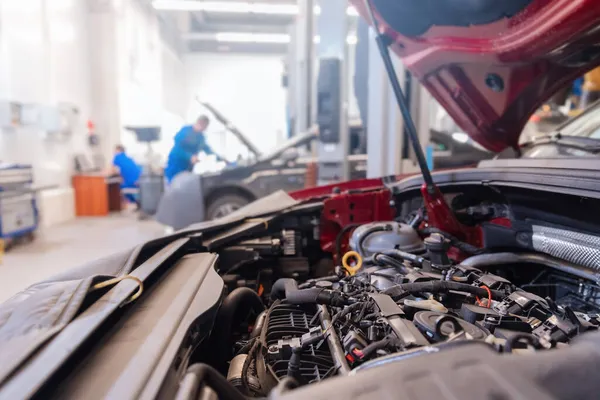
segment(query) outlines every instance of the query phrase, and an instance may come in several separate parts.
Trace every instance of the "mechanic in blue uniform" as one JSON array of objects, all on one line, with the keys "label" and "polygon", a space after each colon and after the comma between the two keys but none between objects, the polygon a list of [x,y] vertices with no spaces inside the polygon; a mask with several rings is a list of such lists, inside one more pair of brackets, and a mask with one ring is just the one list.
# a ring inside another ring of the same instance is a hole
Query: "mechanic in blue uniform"
[{"label": "mechanic in blue uniform", "polygon": [[[198,160],[198,153],[201,151],[208,155],[216,154],[207,143],[204,134],[204,132],[209,124],[209,118],[203,115],[197,119],[195,124],[182,127],[176,135],[174,139],[174,145],[168,157],[167,165],[165,169],[165,176],[169,184],[175,176],[180,173],[186,171],[192,171],[194,165]],[[223,160],[218,155],[217,160]]]},{"label": "mechanic in blue uniform", "polygon": [[[115,148],[115,154],[113,160],[113,174],[119,174],[122,179],[121,188],[137,188],[139,178],[141,174],[141,168],[137,165],[133,159],[126,154],[124,146],[118,144]],[[136,197],[132,194],[127,194],[124,196],[130,203],[136,203]]]}]

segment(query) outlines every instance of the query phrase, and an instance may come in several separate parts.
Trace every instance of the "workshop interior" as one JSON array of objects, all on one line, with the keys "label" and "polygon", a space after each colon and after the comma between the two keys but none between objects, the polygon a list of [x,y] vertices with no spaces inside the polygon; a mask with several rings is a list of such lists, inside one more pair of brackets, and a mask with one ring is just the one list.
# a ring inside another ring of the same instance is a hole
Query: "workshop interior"
[{"label": "workshop interior", "polygon": [[600,2],[585,0],[0,0],[0,399],[176,399],[180,400],[307,399],[597,399],[600,392],[600,111]]}]

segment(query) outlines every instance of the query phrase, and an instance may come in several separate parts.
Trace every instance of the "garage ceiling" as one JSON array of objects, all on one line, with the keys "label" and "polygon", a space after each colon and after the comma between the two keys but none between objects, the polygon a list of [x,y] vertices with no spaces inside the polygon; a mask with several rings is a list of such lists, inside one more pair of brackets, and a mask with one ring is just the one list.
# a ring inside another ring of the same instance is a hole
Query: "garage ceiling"
[{"label": "garage ceiling", "polygon": [[297,2],[292,0],[155,0],[151,2],[155,9],[159,10],[165,20],[174,21],[181,36],[184,50],[195,52],[230,52],[283,54],[287,52],[289,40],[289,27],[294,22],[297,12]]}]

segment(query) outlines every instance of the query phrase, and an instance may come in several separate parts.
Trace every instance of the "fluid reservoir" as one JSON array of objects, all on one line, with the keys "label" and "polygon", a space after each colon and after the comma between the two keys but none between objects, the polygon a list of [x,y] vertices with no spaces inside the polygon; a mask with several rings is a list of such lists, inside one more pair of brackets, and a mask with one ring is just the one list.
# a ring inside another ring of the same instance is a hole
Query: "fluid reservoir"
[{"label": "fluid reservoir", "polygon": [[388,250],[395,249],[411,253],[420,253],[424,251],[424,246],[423,242],[414,228],[406,224],[392,221],[393,222],[376,222],[363,225],[355,229],[349,243],[352,250],[356,251],[364,257],[370,256],[376,253]]}]

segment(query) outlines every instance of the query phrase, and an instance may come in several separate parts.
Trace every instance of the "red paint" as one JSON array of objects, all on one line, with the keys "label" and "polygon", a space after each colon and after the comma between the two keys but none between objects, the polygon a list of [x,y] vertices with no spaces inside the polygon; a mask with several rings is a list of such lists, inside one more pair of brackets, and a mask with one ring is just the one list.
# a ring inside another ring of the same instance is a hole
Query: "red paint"
[{"label": "red paint", "polygon": [[442,193],[436,185],[430,194],[427,187],[424,183],[420,190],[423,197],[428,219],[428,226],[433,226],[460,239],[476,246],[481,246],[482,242],[482,232],[480,227],[475,227],[467,226],[459,222],[445,200]]},{"label": "red paint", "polygon": [[[600,31],[595,31],[600,21],[600,8],[597,0],[533,0],[531,4],[521,12],[509,19],[505,18],[489,24],[474,25],[466,27],[434,26],[421,36],[406,37],[392,30],[376,11],[376,18],[380,21],[382,30],[393,39],[391,49],[402,58],[404,64],[422,83],[460,126],[475,140],[490,150],[499,152],[508,146],[516,147],[522,130],[532,113],[558,90],[600,63],[600,58],[592,57],[582,62],[569,62],[568,59],[600,42]],[[504,83],[504,90],[496,93],[485,84],[486,76],[491,73],[499,75]],[[363,18],[367,15],[363,0],[351,0]]]},{"label": "red paint", "polygon": [[[370,190],[381,189],[383,186],[383,182],[381,178],[375,178],[373,179],[360,179],[332,184],[321,186],[295,191],[288,193],[296,200],[308,200],[308,199],[334,195],[333,191],[337,188],[341,192],[356,190]],[[400,175],[395,178],[401,179],[410,175]]]},{"label": "red paint", "polygon": [[[395,215],[395,209],[390,206],[391,196],[389,190],[378,190],[356,193],[344,193],[330,197],[324,201],[323,209],[321,219],[321,247],[323,251],[335,253],[335,242],[339,233],[344,226],[354,223],[367,223],[375,221],[389,221],[393,219]],[[347,251],[347,240],[342,245],[342,252]]]}]

